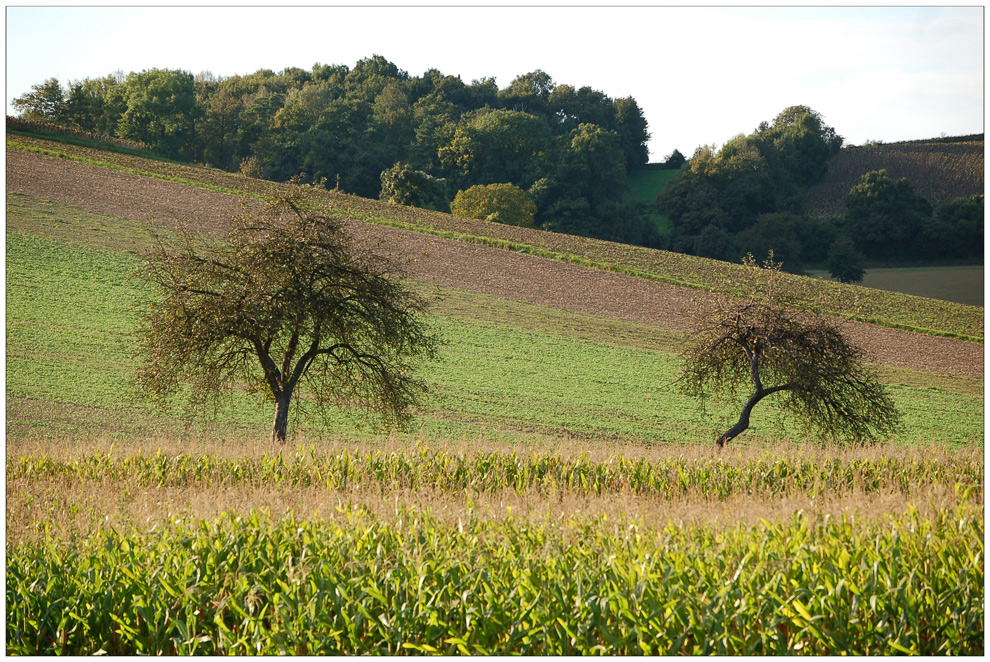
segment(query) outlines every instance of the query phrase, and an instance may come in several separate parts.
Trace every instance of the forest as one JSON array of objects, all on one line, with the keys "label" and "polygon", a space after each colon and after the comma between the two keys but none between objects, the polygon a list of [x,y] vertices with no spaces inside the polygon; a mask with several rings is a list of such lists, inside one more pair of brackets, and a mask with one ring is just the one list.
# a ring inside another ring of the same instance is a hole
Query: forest
[{"label": "forest", "polygon": [[472,187],[506,183],[525,191],[536,205],[530,224],[550,230],[659,247],[660,238],[645,209],[629,200],[624,190],[627,173],[647,165],[648,125],[635,98],[612,99],[599,90],[556,83],[540,69],[518,77],[501,90],[492,77],[468,83],[434,69],[413,77],[379,54],[349,66],[316,64],[310,69],[260,70],[250,75],[225,77],[159,69],[72,82],[66,90],[52,77],[13,102],[23,117],[141,143],[156,154],[277,181],[295,178],[369,198],[379,198],[384,190],[397,202],[448,212],[456,194]]},{"label": "forest", "polygon": [[[558,83],[540,69],[518,76],[503,89],[490,77],[468,83],[434,69],[414,77],[378,54],[349,66],[316,64],[309,70],[294,68],[227,77],[157,69],[73,81],[65,88],[52,77],[12,102],[23,118],[131,141],[158,155],[275,181],[294,179],[365,197],[477,218],[736,262],[748,253],[763,257],[771,250],[787,271],[802,273],[806,265],[827,265],[834,276],[849,283],[861,280],[865,261],[983,262],[983,195],[969,196],[935,210],[906,179],[871,170],[849,192],[844,215],[814,219],[803,211],[806,191],[826,177],[829,161],[843,148],[843,138],[813,108],[790,106],[749,134],[740,134],[721,146],[699,146],[689,160],[676,150],[661,164],[648,164],[649,125],[634,97],[613,99],[601,90]],[[680,170],[651,205],[636,200],[626,184],[630,175],[657,167]]]}]

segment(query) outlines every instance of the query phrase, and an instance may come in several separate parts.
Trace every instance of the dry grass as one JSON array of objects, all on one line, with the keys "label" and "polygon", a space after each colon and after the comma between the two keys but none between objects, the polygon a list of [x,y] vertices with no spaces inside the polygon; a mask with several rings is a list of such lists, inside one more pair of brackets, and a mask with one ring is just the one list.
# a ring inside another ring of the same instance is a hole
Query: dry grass
[{"label": "dry grass", "polygon": [[256,509],[278,515],[289,511],[301,519],[325,519],[342,510],[359,508],[386,520],[411,507],[445,521],[519,519],[549,521],[606,515],[610,521],[636,520],[648,526],[664,526],[669,523],[714,526],[738,526],[785,519],[800,511],[839,517],[845,513],[870,519],[917,509],[922,515],[955,507],[963,501],[982,498],[982,476],[977,494],[966,495],[945,482],[919,482],[908,487],[819,489],[778,494],[739,491],[721,499],[692,492],[674,499],[622,489],[600,494],[579,487],[475,489],[439,489],[433,486],[384,485],[366,480],[344,488],[262,481],[157,486],[131,479],[90,479],[62,475],[52,479],[11,477],[11,468],[21,457],[48,458],[65,463],[107,453],[116,458],[154,455],[204,457],[246,462],[280,454],[288,460],[303,452],[316,460],[339,453],[423,454],[437,452],[472,457],[482,454],[517,452],[522,459],[535,453],[596,464],[612,462],[617,456],[656,463],[679,460],[687,465],[716,462],[737,467],[765,460],[838,462],[843,466],[888,461],[908,466],[926,461],[982,466],[981,450],[951,451],[935,447],[812,448],[786,442],[730,447],[719,455],[708,447],[688,446],[641,447],[546,438],[542,447],[497,448],[485,440],[465,439],[429,444],[409,437],[395,436],[368,442],[338,441],[319,447],[300,445],[288,449],[231,438],[186,438],[162,436],[141,440],[125,446],[108,439],[95,438],[82,443],[76,438],[8,444],[7,508],[6,512],[7,544],[19,544],[52,536],[65,539],[89,535],[104,527],[145,530],[176,517],[210,520],[225,511],[245,515]]}]

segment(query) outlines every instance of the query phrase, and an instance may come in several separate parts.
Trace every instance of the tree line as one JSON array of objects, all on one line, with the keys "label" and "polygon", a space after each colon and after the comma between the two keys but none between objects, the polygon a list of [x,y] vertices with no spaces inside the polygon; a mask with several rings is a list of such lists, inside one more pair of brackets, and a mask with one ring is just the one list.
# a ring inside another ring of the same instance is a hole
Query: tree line
[{"label": "tree line", "polygon": [[446,211],[458,193],[477,186],[508,185],[522,190],[535,208],[526,224],[557,231],[656,247],[661,240],[644,207],[629,200],[625,190],[626,174],[648,164],[648,123],[633,97],[613,99],[597,89],[557,83],[540,69],[520,76],[501,90],[490,77],[468,83],[434,69],[414,77],[380,55],[375,55],[350,66],[315,64],[311,69],[287,68],[277,73],[265,68],[247,76],[218,77],[176,70],[156,69],[73,81],[66,89],[53,77],[12,101],[22,117],[143,143],[157,154],[277,181],[299,178],[357,195]]},{"label": "tree line", "polygon": [[848,283],[862,280],[864,260],[983,260],[983,195],[953,201],[934,215],[931,204],[916,192],[908,179],[893,180],[884,170],[867,172],[847,196],[845,216],[816,220],[801,213],[806,189],[825,178],[829,159],[842,148],[843,138],[815,111],[805,106],[793,106],[782,111],[771,123],[763,122],[752,134],[735,136],[720,149],[703,145],[681,167],[681,174],[658,195],[654,210],[670,218],[673,228],[670,246],[674,251],[735,262],[743,256],[773,254],[786,270],[800,274],[806,264],[826,264],[835,277]]}]

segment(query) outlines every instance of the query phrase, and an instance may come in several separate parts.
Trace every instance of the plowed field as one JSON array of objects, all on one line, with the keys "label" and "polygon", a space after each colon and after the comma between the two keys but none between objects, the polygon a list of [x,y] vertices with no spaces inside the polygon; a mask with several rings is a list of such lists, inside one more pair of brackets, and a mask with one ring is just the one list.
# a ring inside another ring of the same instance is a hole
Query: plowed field
[{"label": "plowed field", "polygon": [[[410,276],[427,283],[468,290],[507,299],[554,307],[604,318],[618,319],[667,329],[686,330],[688,318],[686,314],[700,295],[699,291],[600,270],[354,220],[350,228],[361,241],[380,242],[401,258]],[[99,167],[8,149],[6,179],[8,191],[104,214],[172,226],[182,222],[212,233],[222,233],[228,218],[241,210],[241,198]],[[936,337],[860,323],[845,322],[845,331],[880,363],[941,373],[983,378],[983,344]]]}]

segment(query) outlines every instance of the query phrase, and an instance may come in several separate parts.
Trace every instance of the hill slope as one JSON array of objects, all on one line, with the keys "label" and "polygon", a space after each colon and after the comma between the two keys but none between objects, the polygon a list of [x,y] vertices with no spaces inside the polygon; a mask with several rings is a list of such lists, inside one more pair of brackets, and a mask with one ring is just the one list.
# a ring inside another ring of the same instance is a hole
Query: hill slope
[{"label": "hill slope", "polygon": [[[695,289],[741,294],[736,284],[742,266],[675,253],[458,217],[419,209],[388,204],[331,191],[312,191],[332,205],[341,216],[477,244],[526,253]],[[983,308],[804,278],[787,276],[788,285],[798,297],[824,295],[828,302],[825,312],[842,317],[931,334],[983,341]],[[113,170],[261,200],[279,184],[205,168],[153,161],[139,157],[22,136],[8,134],[7,149],[54,156]],[[84,183],[74,198],[84,200],[93,189]],[[125,190],[118,190],[115,195],[131,195]],[[158,217],[171,213],[160,208]]]},{"label": "hill slope", "polygon": [[865,147],[845,147],[828,163],[828,173],[823,181],[808,190],[805,200],[805,212],[814,217],[838,216],[845,213],[845,198],[852,187],[858,184],[863,174],[872,170],[884,169],[895,179],[906,177],[918,192],[931,203],[936,212],[941,206],[958,198],[984,193],[984,141],[982,135],[957,138],[901,142]]},{"label": "hill slope", "polygon": [[[653,280],[445,238],[395,227],[351,221],[352,230],[365,241],[382,242],[394,252],[407,256],[405,266],[412,277],[429,284],[468,290],[492,296],[677,331],[687,329],[687,312],[693,298],[703,295],[696,290]],[[229,194],[199,189],[176,183],[40,155],[8,150],[7,194],[17,193],[110,215],[170,225],[189,219],[205,231],[221,233],[227,218],[239,211],[244,200]],[[846,327],[852,337],[885,364],[936,372],[983,377],[982,345],[867,324],[849,322]],[[397,206],[380,205],[388,210],[401,211]],[[552,237],[568,241],[562,234]]]}]

